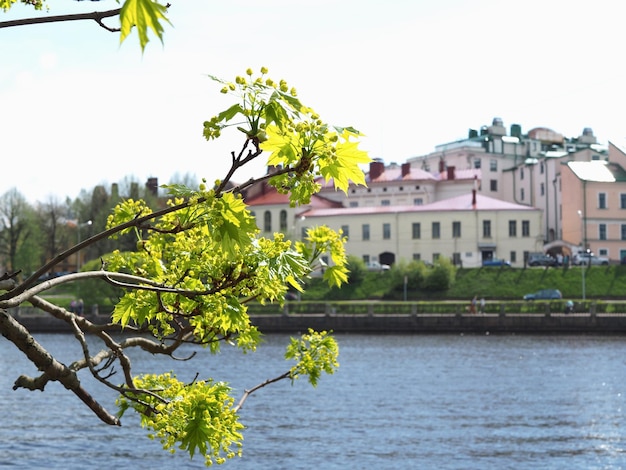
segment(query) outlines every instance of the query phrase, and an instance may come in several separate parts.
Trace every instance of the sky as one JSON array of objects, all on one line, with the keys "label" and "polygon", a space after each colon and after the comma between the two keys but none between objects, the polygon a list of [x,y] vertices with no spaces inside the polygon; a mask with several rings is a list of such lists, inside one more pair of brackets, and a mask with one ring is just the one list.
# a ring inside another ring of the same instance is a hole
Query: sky
[{"label": "sky", "polygon": [[[479,129],[499,116],[507,129],[518,123],[524,133],[535,127],[548,127],[568,137],[578,137],[586,127],[592,128],[600,143],[621,142],[626,139],[626,106],[622,1],[528,0],[521,2],[494,0],[318,0],[314,2],[286,0],[171,0],[163,44],[153,37],[143,54],[134,35],[120,45],[118,34],[106,31],[93,22],[81,21],[0,29],[0,195],[15,187],[32,203],[78,197],[81,190],[131,180],[142,183],[154,176],[163,184],[188,177],[211,182],[226,175],[231,153],[243,144],[237,132],[224,134],[220,140],[208,142],[202,137],[202,123],[230,105],[208,74],[231,80],[249,68],[267,67],[271,77],[297,87],[299,98],[330,124],[355,127],[364,134],[360,147],[389,164],[432,152],[435,146],[467,137],[469,128]],[[114,0],[95,2],[52,0],[49,15],[118,8]],[[266,164],[261,161],[233,176],[237,182],[264,174]],[[0,15],[0,21],[37,15],[29,9],[20,6]]]}]

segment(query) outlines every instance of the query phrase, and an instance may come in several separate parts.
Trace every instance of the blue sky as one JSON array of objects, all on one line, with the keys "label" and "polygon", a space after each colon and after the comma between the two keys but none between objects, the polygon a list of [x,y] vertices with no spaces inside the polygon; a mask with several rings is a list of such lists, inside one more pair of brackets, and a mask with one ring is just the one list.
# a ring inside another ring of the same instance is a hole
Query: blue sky
[{"label": "blue sky", "polygon": [[[623,53],[622,20],[624,8],[618,0],[589,3],[578,0],[507,2],[492,0],[421,0],[319,0],[315,2],[278,0],[177,0],[168,11],[173,27],[166,27],[164,46],[153,38],[143,55],[134,36],[120,46],[118,37],[87,21],[0,29],[0,150],[4,167],[0,174],[0,194],[16,186],[31,202],[77,196],[81,190],[130,178],[143,182],[152,175],[165,184],[175,175],[189,174],[212,181],[226,174],[230,151],[239,149],[239,135],[232,134],[213,144],[202,139],[202,122],[228,106],[216,85],[206,77],[211,74],[230,79],[250,68],[268,67],[273,78],[284,79],[297,88],[301,99],[331,124],[352,125],[366,134],[361,147],[388,163],[431,152],[436,145],[466,137],[468,129],[490,124],[495,116],[502,118],[507,129],[516,122],[525,131],[541,125],[575,138],[590,126],[601,143],[623,142],[626,135]],[[54,0],[49,14],[112,9],[118,6],[113,0],[94,2]],[[263,162],[234,177],[241,181],[264,172]],[[32,16],[31,11],[18,6],[0,19]]]}]

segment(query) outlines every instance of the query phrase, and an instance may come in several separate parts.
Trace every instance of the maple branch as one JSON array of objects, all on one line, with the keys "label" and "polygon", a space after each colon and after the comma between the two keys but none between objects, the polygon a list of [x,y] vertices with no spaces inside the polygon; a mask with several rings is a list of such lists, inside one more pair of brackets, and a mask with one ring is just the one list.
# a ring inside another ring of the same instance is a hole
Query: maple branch
[{"label": "maple branch", "polygon": [[101,12],[97,12],[74,14],[58,15],[42,17],[26,18],[0,22],[0,28],[31,25],[58,22],[85,20],[92,20],[96,22],[105,29],[112,32],[118,32],[120,28],[111,28],[105,25],[101,19],[117,16],[121,13],[121,8]]}]

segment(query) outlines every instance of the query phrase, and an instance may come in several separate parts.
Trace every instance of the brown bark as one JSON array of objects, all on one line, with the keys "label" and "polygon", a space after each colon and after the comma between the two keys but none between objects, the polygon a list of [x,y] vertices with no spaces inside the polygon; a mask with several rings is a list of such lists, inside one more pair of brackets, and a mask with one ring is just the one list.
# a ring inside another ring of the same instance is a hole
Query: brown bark
[{"label": "brown bark", "polygon": [[15,319],[4,309],[0,309],[0,333],[15,345],[44,374],[36,379],[23,375],[16,380],[13,389],[22,388],[33,390],[42,390],[48,380],[55,380],[59,382],[67,389],[71,391],[89,407],[103,422],[113,425],[121,425],[119,419],[107,411],[82,387],[77,374],[68,367],[57,360],[37,342],[24,326]]}]

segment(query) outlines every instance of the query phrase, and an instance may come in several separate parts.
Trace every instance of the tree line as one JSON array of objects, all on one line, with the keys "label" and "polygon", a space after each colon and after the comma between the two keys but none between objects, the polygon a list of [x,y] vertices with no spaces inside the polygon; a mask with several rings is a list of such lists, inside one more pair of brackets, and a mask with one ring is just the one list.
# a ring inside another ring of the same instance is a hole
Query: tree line
[{"label": "tree line", "polygon": [[[0,195],[0,267],[2,272],[19,272],[22,279],[33,273],[37,269],[78,242],[105,230],[107,219],[115,206],[125,199],[144,200],[151,209],[156,210],[163,207],[163,198],[159,197],[158,188],[153,187],[146,182],[141,182],[127,175],[120,182],[114,183],[108,188],[102,185],[96,186],[90,190],[83,189],[74,200],[68,197],[63,200],[54,196],[49,196],[46,200],[30,203],[18,188],[12,188]],[[124,251],[134,249],[137,240],[132,236],[127,234],[115,240],[104,240],[97,244],[87,246],[77,256],[67,259],[55,266],[48,277],[61,273],[77,272],[86,261],[98,259],[105,254],[117,249]],[[168,184],[181,184],[191,187],[198,186],[196,177],[188,173],[183,175],[174,174]]]}]

